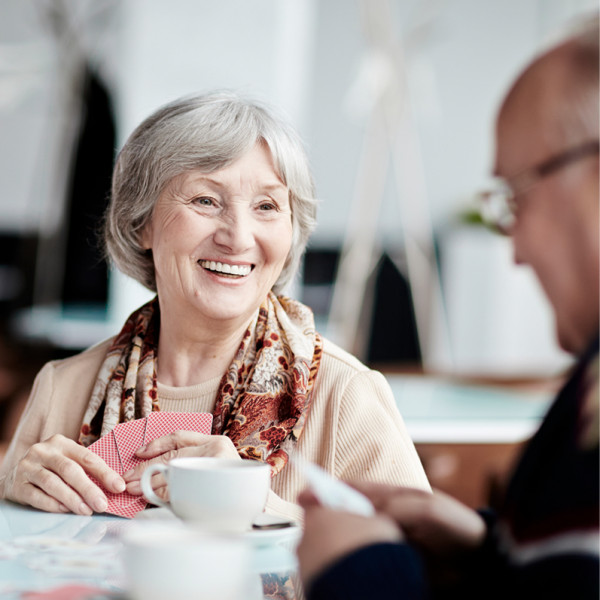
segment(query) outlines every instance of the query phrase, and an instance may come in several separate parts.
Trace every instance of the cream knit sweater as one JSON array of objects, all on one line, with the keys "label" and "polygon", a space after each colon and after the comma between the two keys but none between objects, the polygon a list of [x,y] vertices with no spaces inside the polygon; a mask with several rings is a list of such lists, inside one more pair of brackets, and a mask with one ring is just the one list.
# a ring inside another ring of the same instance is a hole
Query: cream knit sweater
[{"label": "cream knit sweater", "polygon": [[[390,387],[381,373],[371,370],[328,340],[324,340],[323,355],[313,394],[313,402],[302,434],[297,444],[297,451],[301,457],[320,465],[339,479],[362,479],[428,489],[429,485],[418,457],[396,406]],[[7,476],[30,446],[57,433],[77,440],[85,410],[99,369],[112,340],[107,340],[75,356],[46,364],[36,378],[32,392],[17,430],[0,469],[0,495],[4,497]],[[213,412],[221,374],[205,382],[191,387],[179,388],[158,384],[160,410],[175,411]],[[301,520],[301,510],[295,502],[298,494],[304,487],[303,479],[296,469],[287,465],[272,481],[272,488],[267,505],[268,512]]]}]

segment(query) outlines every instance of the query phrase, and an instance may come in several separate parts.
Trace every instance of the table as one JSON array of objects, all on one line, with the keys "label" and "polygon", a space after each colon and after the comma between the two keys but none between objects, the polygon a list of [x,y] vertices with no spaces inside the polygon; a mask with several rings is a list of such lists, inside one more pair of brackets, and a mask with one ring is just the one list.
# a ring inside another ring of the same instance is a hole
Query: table
[{"label": "table", "polygon": [[[127,600],[126,581],[121,554],[123,550],[122,535],[132,526],[138,527],[153,521],[125,519],[108,515],[83,516],[48,513],[0,500],[0,597],[7,600],[39,600],[43,598],[105,600]],[[302,595],[298,584],[296,559],[291,549],[282,544],[272,544],[257,549],[253,554],[258,584],[262,586],[262,598],[284,598],[288,600],[299,600]],[[69,596],[69,589],[63,586],[89,586],[97,591],[78,595]],[[51,596],[50,590],[58,590]]]}]

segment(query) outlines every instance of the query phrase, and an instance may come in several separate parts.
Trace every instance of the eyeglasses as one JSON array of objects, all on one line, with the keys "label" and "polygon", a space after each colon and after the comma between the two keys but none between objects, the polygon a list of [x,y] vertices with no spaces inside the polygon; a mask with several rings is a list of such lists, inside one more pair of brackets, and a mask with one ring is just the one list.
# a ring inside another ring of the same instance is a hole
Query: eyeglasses
[{"label": "eyeglasses", "polygon": [[508,235],[515,223],[517,207],[516,197],[523,194],[549,175],[583,158],[600,152],[600,141],[590,141],[552,157],[538,165],[522,171],[509,179],[500,177],[496,177],[491,188],[478,194],[477,199],[482,220],[488,225],[500,233]]}]

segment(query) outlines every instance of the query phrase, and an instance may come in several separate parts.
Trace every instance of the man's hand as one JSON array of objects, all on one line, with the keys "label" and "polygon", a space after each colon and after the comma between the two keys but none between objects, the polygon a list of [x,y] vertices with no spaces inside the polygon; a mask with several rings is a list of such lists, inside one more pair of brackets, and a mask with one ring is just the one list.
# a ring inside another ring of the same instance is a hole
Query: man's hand
[{"label": "man's hand", "polygon": [[305,512],[305,523],[304,534],[297,550],[299,560],[301,577],[306,586],[316,575],[328,566],[344,556],[362,547],[381,542],[400,542],[403,536],[393,521],[384,515],[378,515],[374,517],[365,517],[323,507],[308,489],[300,494],[298,500]]},{"label": "man's hand", "polygon": [[477,513],[450,496],[439,491],[431,493],[422,490],[379,484],[362,482],[350,484],[370,499],[378,513],[388,516],[401,528],[408,542],[413,543],[435,556],[446,556],[475,549],[483,542],[486,530],[484,521]]},{"label": "man's hand", "polygon": [[4,487],[4,498],[50,512],[72,512],[82,515],[91,515],[93,511],[104,512],[107,507],[107,499],[102,490],[89,479],[90,474],[108,490],[117,493],[124,491],[126,482],[96,454],[72,440],[58,434],[44,441],[31,446],[25,455],[7,476]]},{"label": "man's hand", "polygon": [[[141,447],[135,454],[139,458],[146,461],[124,474],[124,479],[127,485],[127,491],[133,495],[142,495],[140,480],[145,469],[151,464],[161,463],[166,464],[171,460],[178,457],[213,457],[242,460],[230,438],[220,435],[207,435],[195,432],[185,431],[178,431],[156,439]],[[163,499],[167,500],[166,481],[160,473],[152,477],[152,486],[156,494]]]}]

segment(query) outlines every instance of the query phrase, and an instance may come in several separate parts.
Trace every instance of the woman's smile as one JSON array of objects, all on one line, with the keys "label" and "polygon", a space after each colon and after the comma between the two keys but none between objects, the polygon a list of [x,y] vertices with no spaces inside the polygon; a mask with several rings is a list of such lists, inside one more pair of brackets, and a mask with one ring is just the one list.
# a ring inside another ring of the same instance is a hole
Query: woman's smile
[{"label": "woman's smile", "polygon": [[234,264],[211,260],[201,259],[197,262],[202,268],[212,273],[213,273],[230,278],[239,279],[246,277],[250,274],[253,268],[253,265],[247,264]]}]

